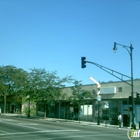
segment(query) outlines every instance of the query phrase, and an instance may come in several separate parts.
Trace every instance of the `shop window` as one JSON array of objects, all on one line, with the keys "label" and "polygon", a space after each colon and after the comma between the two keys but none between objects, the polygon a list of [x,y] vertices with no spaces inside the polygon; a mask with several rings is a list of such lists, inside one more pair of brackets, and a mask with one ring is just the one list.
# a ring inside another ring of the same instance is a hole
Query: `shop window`
[{"label": "shop window", "polygon": [[118,92],[122,92],[122,87],[119,87],[118,90]]}]

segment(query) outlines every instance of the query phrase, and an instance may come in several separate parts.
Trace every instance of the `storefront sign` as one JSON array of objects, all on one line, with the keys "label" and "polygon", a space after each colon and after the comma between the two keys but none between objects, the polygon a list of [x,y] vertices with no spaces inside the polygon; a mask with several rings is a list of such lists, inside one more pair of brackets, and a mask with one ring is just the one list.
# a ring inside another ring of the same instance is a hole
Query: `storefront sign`
[{"label": "storefront sign", "polygon": [[100,88],[100,94],[115,94],[116,92],[116,87],[109,87],[105,88]]}]

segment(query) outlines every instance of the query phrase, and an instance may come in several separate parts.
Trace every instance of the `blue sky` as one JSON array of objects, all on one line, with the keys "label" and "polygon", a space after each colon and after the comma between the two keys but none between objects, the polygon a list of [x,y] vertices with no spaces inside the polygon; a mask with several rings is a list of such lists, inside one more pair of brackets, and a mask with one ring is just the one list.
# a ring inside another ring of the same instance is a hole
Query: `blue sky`
[{"label": "blue sky", "polygon": [[118,50],[115,54],[113,51],[114,40],[115,42],[129,46],[131,42],[134,48],[133,53],[133,66],[134,78],[140,78],[140,66],[139,62],[140,48],[140,0],[0,0],[0,53],[1,51],[0,59],[1,65],[13,65],[18,68],[22,68],[25,70],[29,70],[29,68],[44,68],[48,71],[57,71],[60,77],[71,76],[78,80],[82,80],[82,84],[90,84],[94,83],[88,78],[91,76],[97,80],[106,82],[111,81],[119,81],[119,80],[93,65],[89,64],[88,63],[86,69],[81,69],[81,56],[85,56],[87,61],[91,61],[107,67],[130,76],[130,57],[126,49],[120,46],[117,46]]}]

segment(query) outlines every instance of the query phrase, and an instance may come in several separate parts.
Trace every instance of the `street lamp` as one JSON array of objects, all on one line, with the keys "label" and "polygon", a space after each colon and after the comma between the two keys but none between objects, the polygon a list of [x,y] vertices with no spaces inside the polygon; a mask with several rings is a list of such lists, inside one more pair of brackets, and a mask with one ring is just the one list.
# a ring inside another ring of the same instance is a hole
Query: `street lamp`
[{"label": "street lamp", "polygon": [[30,96],[29,95],[27,96],[28,102],[28,112],[27,117],[31,118],[30,117]]},{"label": "street lamp", "polygon": [[133,59],[132,50],[135,48],[133,48],[131,43],[130,46],[126,46],[121,44],[119,44],[115,42],[114,43],[114,48],[113,49],[115,53],[117,50],[117,46],[116,48],[117,45],[122,46],[124,47],[122,48],[125,48],[128,52],[130,56],[131,66],[131,89],[132,103],[132,125],[130,125],[134,128],[135,127],[134,120],[134,100],[133,93],[134,95],[133,88]]},{"label": "street lamp", "polygon": [[[8,76],[2,76],[6,79],[6,83],[5,81],[3,81],[4,85],[8,87],[7,90],[8,95],[9,94],[11,87],[13,83],[11,80],[12,79]],[[6,107],[7,109],[6,105],[7,107],[7,105],[6,101],[7,103],[6,99],[7,101],[7,95],[5,91],[4,93],[4,113],[8,112],[7,111]]]}]

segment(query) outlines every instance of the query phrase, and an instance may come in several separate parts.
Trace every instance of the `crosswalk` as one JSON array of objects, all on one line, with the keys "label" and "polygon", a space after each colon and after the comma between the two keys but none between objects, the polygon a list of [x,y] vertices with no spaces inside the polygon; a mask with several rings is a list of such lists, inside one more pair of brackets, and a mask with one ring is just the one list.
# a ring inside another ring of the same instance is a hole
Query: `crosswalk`
[{"label": "crosswalk", "polygon": [[[8,133],[5,132],[1,133],[0,136],[4,136],[7,135],[5,136],[10,135],[22,135],[31,134],[44,133],[58,133],[71,132],[77,132],[80,130],[45,130],[43,131],[39,131],[25,132],[18,132],[10,133],[6,132]],[[0,132],[2,132],[1,130]]]},{"label": "crosswalk", "polygon": [[[40,139],[40,137],[48,137],[48,135],[51,137],[55,137],[55,135],[65,135],[67,133],[68,135],[72,135],[74,133],[79,131],[80,130],[68,129],[51,129],[44,127],[46,128],[41,128],[38,123],[23,122],[18,120],[8,119],[3,119],[5,118],[1,119],[0,120],[0,140],[26,140],[24,139],[28,140],[29,137],[29,140]],[[6,129],[1,128],[1,126],[8,126],[9,128],[4,128]],[[12,128],[13,128],[13,130],[9,129]],[[7,131],[4,131],[5,130]]]},{"label": "crosswalk", "polygon": [[6,121],[11,122],[15,122],[17,120],[10,119],[6,119],[2,118],[1,120],[0,118],[0,122]]},{"label": "crosswalk", "polygon": [[[105,131],[104,130],[102,134],[100,131],[97,130],[102,130],[104,129],[100,127],[96,127],[96,130],[94,127],[90,126],[86,126],[66,124],[45,122],[25,120],[17,120],[5,118],[0,118],[0,140],[43,140],[67,140],[90,140],[94,138],[99,140],[100,139],[104,139],[104,137],[115,137],[121,139],[125,137],[126,138],[127,138],[124,132],[119,134],[113,130],[109,129]],[[111,130],[114,133],[110,133]]]},{"label": "crosswalk", "polygon": [[96,138],[100,139],[100,140],[105,138],[106,137],[110,137],[114,136],[112,137],[120,139],[125,136],[123,135],[125,134],[112,134],[106,133],[108,134],[103,133],[105,134],[95,133],[85,133],[81,131],[77,130],[45,130],[47,131],[42,131],[26,132],[9,133],[7,134],[0,134],[0,140],[26,140],[24,139],[29,140],[64,140],[62,139],[67,140],[67,139],[70,140],[90,140],[94,138],[95,140]]},{"label": "crosswalk", "polygon": [[25,132],[21,132],[7,133],[3,132],[5,133],[0,133],[0,140],[4,139],[6,140],[12,138],[12,140],[22,140],[30,138],[30,140],[41,140],[45,139],[47,140],[51,138],[51,139],[56,138],[54,139],[64,137],[69,137],[73,135],[73,133],[80,131],[78,130],[46,130],[44,131],[39,131]]}]

